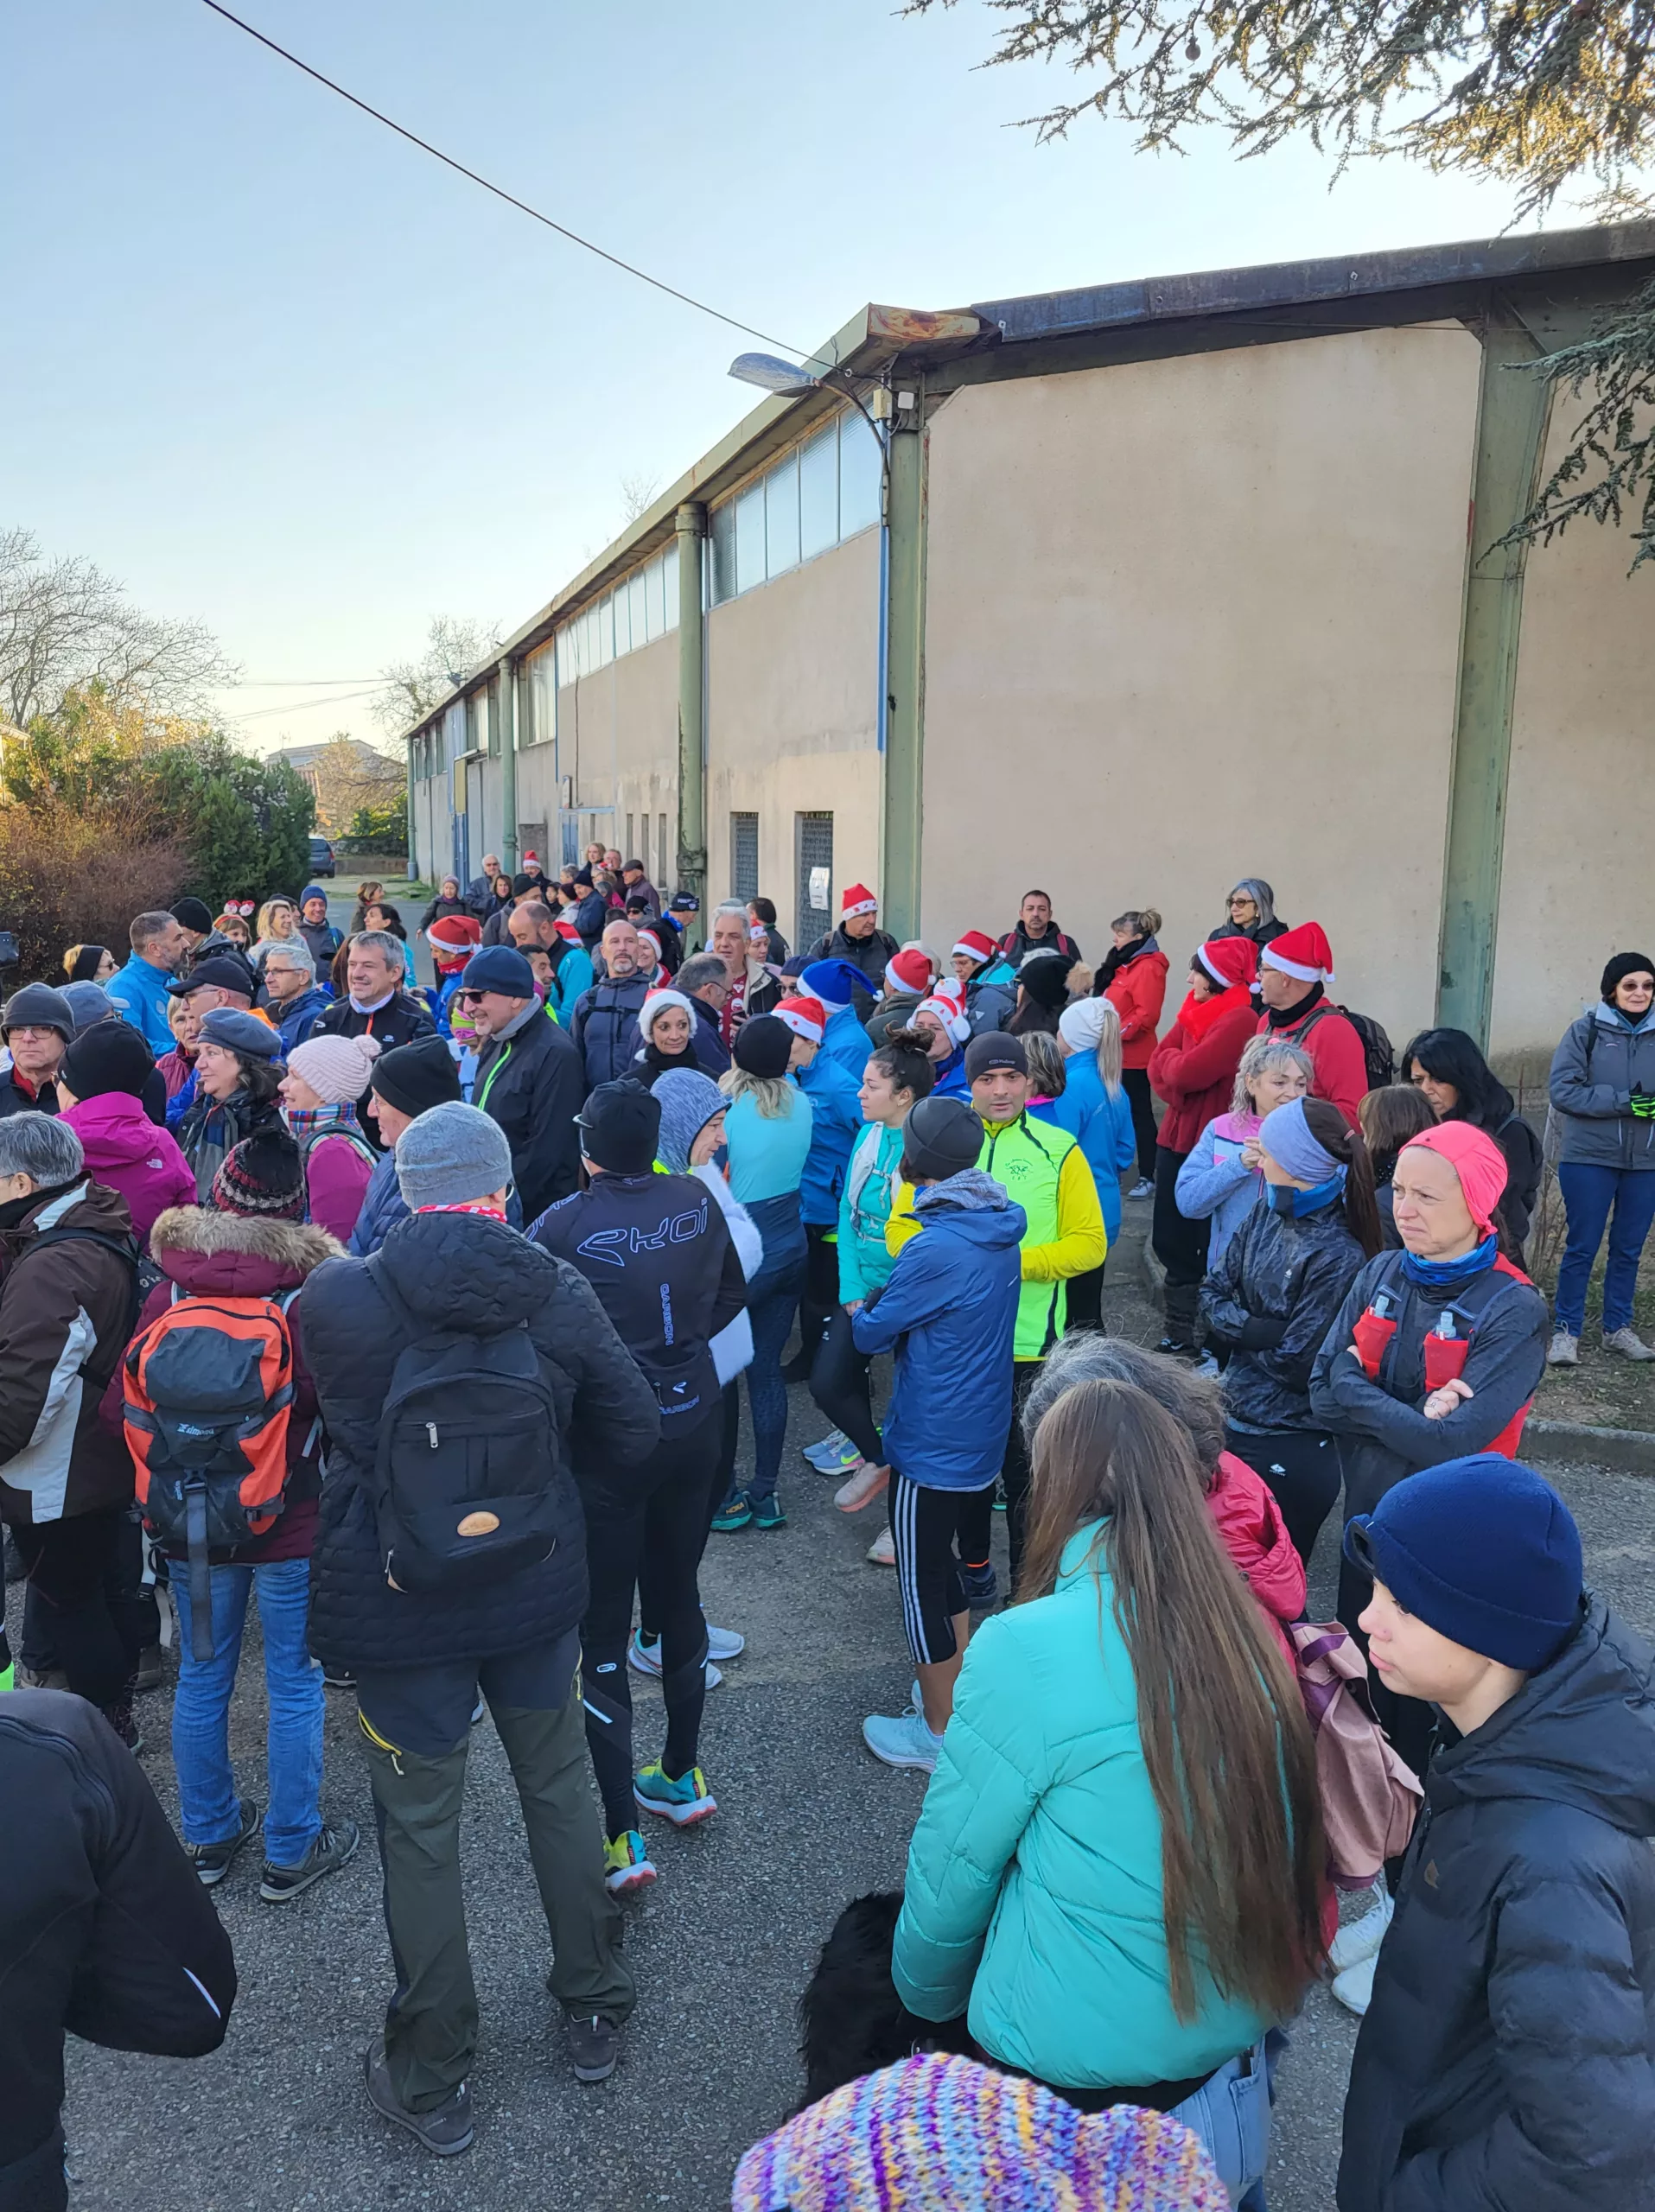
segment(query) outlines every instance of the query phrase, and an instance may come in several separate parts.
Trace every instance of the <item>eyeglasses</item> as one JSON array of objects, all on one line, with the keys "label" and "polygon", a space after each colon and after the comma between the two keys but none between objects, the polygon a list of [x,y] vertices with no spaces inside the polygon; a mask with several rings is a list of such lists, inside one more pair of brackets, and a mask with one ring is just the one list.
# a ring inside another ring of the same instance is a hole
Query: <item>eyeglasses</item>
[{"label": "eyeglasses", "polygon": [[454,994],[454,1003],[458,1004],[477,1004],[486,994],[481,989],[461,989]]}]

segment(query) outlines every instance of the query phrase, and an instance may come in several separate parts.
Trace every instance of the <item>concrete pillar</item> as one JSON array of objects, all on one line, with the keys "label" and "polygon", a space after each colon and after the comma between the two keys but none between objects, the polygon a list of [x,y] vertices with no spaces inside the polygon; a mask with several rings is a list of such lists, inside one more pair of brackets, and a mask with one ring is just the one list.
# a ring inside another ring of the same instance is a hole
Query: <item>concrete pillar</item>
[{"label": "concrete pillar", "polygon": [[924,648],[926,518],[926,447],[921,394],[913,409],[899,409],[891,425],[887,518],[885,633],[886,652],[883,780],[882,927],[901,941],[920,933],[924,728]]},{"label": "concrete pillar", "polygon": [[[501,839],[499,855],[506,872],[515,874],[519,868],[517,775],[517,696],[518,664],[509,657],[503,657],[500,667],[497,697],[500,717],[500,755],[501,772]],[[541,855],[542,864],[546,866],[548,855]]]},{"label": "concrete pillar", "polygon": [[702,502],[687,502],[678,507],[675,518],[678,586],[678,760],[677,879],[678,890],[693,893],[703,904],[702,923],[691,932],[698,943],[704,931],[707,868],[705,796],[703,555],[707,527],[707,510]]}]

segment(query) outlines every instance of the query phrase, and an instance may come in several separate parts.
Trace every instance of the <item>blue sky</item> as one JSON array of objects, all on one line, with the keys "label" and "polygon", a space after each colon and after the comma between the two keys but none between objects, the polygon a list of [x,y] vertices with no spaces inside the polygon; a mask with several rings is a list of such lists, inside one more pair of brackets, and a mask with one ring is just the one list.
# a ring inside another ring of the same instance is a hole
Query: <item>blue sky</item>
[{"label": "blue sky", "polygon": [[[6,447],[0,518],[104,565],[149,609],[204,618],[251,677],[359,678],[417,649],[435,612],[518,623],[615,533],[626,476],[669,480],[747,410],[726,365],[750,341],[610,270],[387,134],[190,0],[27,0],[8,16],[4,229],[13,335],[0,368]],[[580,6],[549,0],[245,0],[237,11],[358,92],[550,213],[741,318],[808,349],[869,298],[927,308],[1113,278],[1487,234],[1509,221],[1509,194],[1389,162],[1360,164],[1329,193],[1330,166],[1305,147],[1240,163],[1215,141],[1182,158],[1136,156],[1125,126],[1091,124],[1051,148],[1011,125],[1051,103],[1066,81],[1038,68],[977,70],[996,19],[979,4],[906,20],[884,0],[838,0],[827,10],[732,0]],[[365,699],[303,708],[304,691],[244,691],[225,701],[259,746],[372,727]]]}]

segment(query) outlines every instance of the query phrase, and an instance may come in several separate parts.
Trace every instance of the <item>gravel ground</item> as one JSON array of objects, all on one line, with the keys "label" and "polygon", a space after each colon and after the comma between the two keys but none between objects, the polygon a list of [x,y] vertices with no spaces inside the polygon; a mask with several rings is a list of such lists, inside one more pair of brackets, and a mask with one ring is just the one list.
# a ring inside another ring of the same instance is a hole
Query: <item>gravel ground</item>
[{"label": "gravel ground", "polygon": [[[785,1532],[713,1538],[703,1583],[710,1618],[745,1630],[749,1648],[708,1701],[703,1756],[721,1811],[700,1833],[652,1836],[662,1879],[629,1916],[628,1951],[642,1991],[621,2068],[608,2086],[582,2089],[570,2077],[543,1981],[547,1948],[504,1756],[488,1720],[474,1732],[464,1847],[472,1948],[484,2019],[475,2074],[477,2145],[461,2160],[436,2161],[372,2113],[360,2088],[360,2050],[379,2024],[389,1979],[368,1799],[349,1696],[330,1693],[324,1808],[362,1824],[366,1841],[353,1865],[291,1906],[259,1904],[256,1853],[247,1854],[216,1896],[236,1945],[242,1987],[225,2049],[202,2063],[155,2061],[72,2046],[67,2117],[79,2212],[294,2212],[309,2207],[494,2212],[515,2206],[716,2212],[742,2149],[784,2116],[799,2093],[792,2008],[821,1940],[843,1903],[868,1888],[898,1885],[924,1783],[874,1763],[858,1737],[863,1714],[902,1708],[909,1679],[890,1575],[863,1562],[878,1514],[845,1519],[796,1452],[825,1425],[795,1390],[782,1491],[791,1519]],[[1321,1988],[1313,1992],[1278,2075],[1271,2212],[1325,2212],[1332,2204],[1341,2101],[1356,2025]],[[1654,1629],[1655,1484],[1573,1467],[1558,1477],[1584,1525],[1593,1579],[1644,1630]],[[1107,1326],[1152,1342],[1157,1324],[1140,1290],[1136,1254],[1149,1209],[1133,1205],[1104,1300]],[[263,1704],[255,1630],[250,1630],[235,1713],[235,1749],[245,1787],[260,1789]],[[143,1700],[148,1772],[171,1808],[165,1694]],[[657,1749],[661,1713],[654,1685],[635,1685],[641,1755]],[[1332,1613],[1334,1545],[1326,1535],[1313,1572],[1313,1606]]]}]

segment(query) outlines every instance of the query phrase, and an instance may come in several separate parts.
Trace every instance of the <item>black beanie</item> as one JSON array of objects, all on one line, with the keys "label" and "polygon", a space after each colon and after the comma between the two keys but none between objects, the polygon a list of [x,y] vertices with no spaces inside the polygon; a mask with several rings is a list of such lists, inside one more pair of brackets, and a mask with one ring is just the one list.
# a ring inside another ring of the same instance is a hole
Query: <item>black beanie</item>
[{"label": "black beanie", "polygon": [[979,1033],[966,1047],[964,1070],[968,1081],[974,1082],[982,1075],[995,1069],[1008,1068],[1026,1075],[1028,1071],[1027,1053],[1020,1038],[1005,1032],[995,1031]]},{"label": "black beanie", "polygon": [[1049,1012],[1060,1012],[1068,1001],[1067,977],[1070,963],[1056,954],[1041,954],[1024,958],[1016,973],[1016,980],[1034,1004]]},{"label": "black beanie", "polygon": [[753,1017],[745,1022],[734,1040],[733,1053],[736,1065],[756,1077],[776,1079],[787,1073],[794,1033],[775,1014],[766,1014]]},{"label": "black beanie", "polygon": [[371,1079],[372,1092],[398,1109],[414,1117],[439,1104],[461,1102],[462,1095],[457,1065],[442,1037],[431,1036],[385,1052],[375,1063]]},{"label": "black beanie", "polygon": [[1601,981],[1601,999],[1607,1004],[1614,1005],[1616,987],[1628,976],[1641,972],[1655,975],[1655,962],[1642,954],[1628,952],[1616,955],[1610,959],[1604,969]]},{"label": "black beanie", "polygon": [[186,929],[204,935],[212,929],[213,916],[206,904],[199,899],[186,896],[176,901],[170,911],[174,918]]},{"label": "black beanie", "polygon": [[985,1134],[980,1119],[962,1099],[930,1096],[915,1104],[903,1127],[902,1166],[911,1179],[918,1175],[941,1181],[977,1165]]},{"label": "black beanie", "polygon": [[138,1098],[155,1067],[154,1057],[146,1041],[137,1030],[118,1020],[98,1022],[69,1044],[64,1055],[61,1071],[70,1090],[81,1100],[111,1093],[125,1093]]},{"label": "black beanie", "polygon": [[582,1129],[582,1151],[595,1166],[621,1175],[646,1175],[651,1172],[658,1148],[661,1115],[660,1105],[649,1090],[632,1080],[621,1079],[595,1086],[576,1119]]}]

